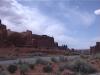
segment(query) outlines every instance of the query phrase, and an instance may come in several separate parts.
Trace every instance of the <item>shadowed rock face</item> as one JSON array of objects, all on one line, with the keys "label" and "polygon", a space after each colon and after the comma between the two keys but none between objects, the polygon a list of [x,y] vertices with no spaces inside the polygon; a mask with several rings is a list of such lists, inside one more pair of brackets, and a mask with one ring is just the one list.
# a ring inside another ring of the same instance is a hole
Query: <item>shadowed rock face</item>
[{"label": "shadowed rock face", "polygon": [[7,31],[6,26],[1,23],[1,19],[0,22],[0,47],[6,47],[8,45],[7,40]]},{"label": "shadowed rock face", "polygon": [[25,39],[21,37],[23,36],[19,33],[15,32],[13,33],[9,36],[8,37],[8,41],[15,45],[16,46],[23,46],[25,43]]},{"label": "shadowed rock face", "polygon": [[58,47],[58,43],[55,43],[54,38],[46,35],[40,35],[32,34],[32,31],[27,30],[26,32],[22,32],[18,33],[20,32],[16,32],[8,30],[7,31],[6,25],[3,25],[0,19],[0,47],[6,47],[12,45],[10,46],[14,45],[16,47],[27,47],[42,48],[47,48],[48,49]]},{"label": "shadowed rock face", "polygon": [[91,51],[91,54],[100,53],[100,42],[96,42],[96,45],[92,47],[90,47]]}]

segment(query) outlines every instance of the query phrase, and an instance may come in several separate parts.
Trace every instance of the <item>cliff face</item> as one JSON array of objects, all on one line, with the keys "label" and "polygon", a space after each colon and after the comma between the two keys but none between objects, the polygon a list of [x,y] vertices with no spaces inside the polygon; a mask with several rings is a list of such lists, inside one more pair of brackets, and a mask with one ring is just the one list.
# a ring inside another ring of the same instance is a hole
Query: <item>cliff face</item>
[{"label": "cliff face", "polygon": [[0,47],[7,47],[8,45],[7,34],[7,30],[5,25],[1,24],[1,19],[0,22]]},{"label": "cliff face", "polygon": [[91,47],[90,46],[90,50],[91,54],[100,53],[100,42],[96,42],[96,45]]},{"label": "cliff face", "polygon": [[25,47],[32,48],[47,49],[55,49],[66,50],[67,49],[67,45],[59,46],[58,47],[58,43],[54,41],[54,38],[46,35],[42,35],[32,34],[32,31],[27,30],[26,32],[18,32],[12,31],[6,28],[6,25],[4,25],[1,23],[1,19],[0,21],[0,48],[11,47]]},{"label": "cliff face", "polygon": [[[53,55],[58,54],[65,54],[65,50],[67,49],[67,46],[58,46],[58,43],[54,41],[54,38],[46,35],[42,35],[32,34],[32,31],[27,30],[26,32],[18,32],[12,31],[6,28],[6,25],[4,25],[1,23],[1,19],[0,22],[0,57],[12,57],[23,56],[32,55],[34,53],[39,54],[43,53],[41,54],[55,54]],[[61,50],[58,50],[59,49]]]},{"label": "cliff face", "polygon": [[0,25],[0,40],[6,40],[7,38],[7,33],[6,26],[1,24]]},{"label": "cliff face", "polygon": [[5,24],[4,26],[1,22],[1,19],[0,21],[0,47],[9,47],[13,46],[18,47],[27,47],[42,48],[53,48],[58,47],[58,44],[54,42],[54,38],[46,35],[40,35],[32,34],[32,31],[27,30],[26,32],[22,32],[18,33],[20,32],[16,32],[9,30],[8,31]]}]

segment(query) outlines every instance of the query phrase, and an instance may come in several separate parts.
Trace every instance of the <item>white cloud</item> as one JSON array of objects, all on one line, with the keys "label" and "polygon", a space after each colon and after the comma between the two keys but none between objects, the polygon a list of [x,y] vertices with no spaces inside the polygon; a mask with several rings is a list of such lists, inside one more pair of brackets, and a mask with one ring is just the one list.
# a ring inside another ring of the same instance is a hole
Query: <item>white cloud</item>
[{"label": "white cloud", "polygon": [[33,31],[33,33],[36,33],[41,34],[42,32],[42,35],[45,29],[48,25],[52,25],[53,24],[54,26],[55,22],[54,24],[53,21],[46,16],[40,13],[40,11],[36,8],[30,8],[22,5],[15,0],[8,0],[10,1],[6,0],[1,0],[1,1],[0,3],[4,5],[0,5],[1,6],[0,9],[0,18],[4,20],[3,21],[6,25],[7,23],[7,27],[13,30],[20,31],[22,31],[28,29]]},{"label": "white cloud", "polygon": [[100,9],[98,9],[93,12],[97,15],[100,15]]},{"label": "white cloud", "polygon": [[47,34],[51,36],[54,36],[61,45],[62,43],[60,40],[64,38],[58,38],[61,37],[63,34],[64,36],[65,31],[68,32],[68,29],[65,29],[64,25],[56,20],[50,18],[40,13],[40,11],[36,8],[30,8],[22,5],[15,0],[8,0],[10,1],[5,0],[1,0],[0,9],[0,17],[3,21],[3,23],[7,25],[7,28],[15,31],[23,31],[28,30],[26,29],[32,30],[33,33],[38,34]]}]

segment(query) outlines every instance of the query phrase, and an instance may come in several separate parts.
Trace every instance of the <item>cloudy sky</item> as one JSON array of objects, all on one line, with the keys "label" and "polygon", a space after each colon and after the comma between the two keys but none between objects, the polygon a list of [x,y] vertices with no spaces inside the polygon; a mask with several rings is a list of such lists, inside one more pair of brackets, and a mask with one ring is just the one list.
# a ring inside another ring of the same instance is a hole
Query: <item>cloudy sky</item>
[{"label": "cloudy sky", "polygon": [[95,45],[96,40],[97,41],[100,41],[100,28],[100,0],[0,0],[0,17],[2,20],[3,24],[7,25],[7,28],[13,30],[13,31],[17,31],[22,32],[22,31],[31,30],[33,34],[38,34],[42,35],[45,34],[51,36],[52,36],[56,39],[55,40],[60,44],[58,45],[67,44],[69,48],[88,48],[93,45]]}]

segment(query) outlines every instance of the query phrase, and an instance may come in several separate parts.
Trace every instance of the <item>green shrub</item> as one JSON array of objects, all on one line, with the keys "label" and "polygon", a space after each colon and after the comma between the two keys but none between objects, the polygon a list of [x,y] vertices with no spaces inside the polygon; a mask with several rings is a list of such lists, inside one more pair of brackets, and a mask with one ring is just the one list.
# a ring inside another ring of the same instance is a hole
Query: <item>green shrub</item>
[{"label": "green shrub", "polygon": [[95,68],[94,68],[89,64],[85,62],[80,61],[76,61],[73,66],[72,69],[73,70],[77,72],[85,73],[90,74],[88,73],[93,73],[97,72]]},{"label": "green shrub", "polygon": [[32,70],[36,67],[35,66],[34,64],[29,64],[30,69]]},{"label": "green shrub", "polygon": [[0,65],[0,75],[7,75],[5,71],[4,72],[4,68]]},{"label": "green shrub", "polygon": [[10,73],[15,73],[17,69],[17,66],[15,65],[9,65],[7,69]]},{"label": "green shrub", "polygon": [[23,75],[27,75],[25,73],[27,72],[29,68],[29,64],[25,63],[21,63],[19,64],[20,74]]},{"label": "green shrub", "polygon": [[63,67],[64,69],[68,69],[74,71],[74,67],[73,69],[74,66],[71,64],[64,64]]},{"label": "green shrub", "polygon": [[100,53],[98,53],[93,56],[95,60],[96,59],[100,59]]},{"label": "green shrub", "polygon": [[67,61],[67,58],[63,56],[60,56],[59,59],[59,61],[63,62]]},{"label": "green shrub", "polygon": [[22,71],[27,71],[29,69],[29,65],[25,63],[23,63],[19,65],[19,69]]},{"label": "green shrub", "polygon": [[4,71],[2,71],[1,73],[0,71],[0,75],[9,75]]},{"label": "green shrub", "polygon": [[63,62],[65,60],[63,56],[60,56],[59,59],[59,61]]},{"label": "green shrub", "polygon": [[84,59],[88,59],[89,57],[90,56],[81,54],[80,57],[80,58]]},{"label": "green shrub", "polygon": [[60,64],[59,69],[60,72],[64,71],[65,67],[65,65],[61,65]]},{"label": "green shrub", "polygon": [[[64,69],[68,69],[74,72],[81,72],[83,74],[89,74],[97,72],[97,71],[93,66],[86,62],[81,60],[78,60],[68,63],[61,67],[62,70],[64,68]],[[63,68],[62,68],[62,67],[63,67]]]},{"label": "green shrub", "polygon": [[56,57],[52,57],[51,60],[53,62],[57,63],[58,61]]},{"label": "green shrub", "polygon": [[47,73],[49,73],[53,71],[52,66],[50,65],[45,65],[47,66],[43,67],[43,71]]},{"label": "green shrub", "polygon": [[2,66],[0,64],[0,72],[4,70]]},{"label": "green shrub", "polygon": [[19,60],[17,64],[19,65],[23,64],[22,60]]},{"label": "green shrub", "polygon": [[47,65],[49,62],[40,58],[36,59],[36,62],[34,63],[39,64]]}]

